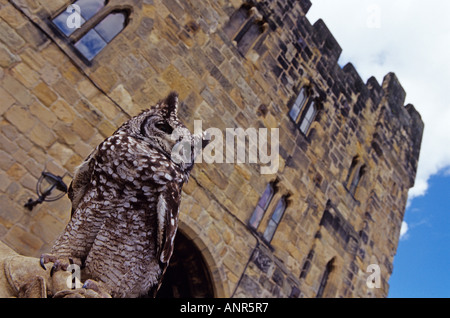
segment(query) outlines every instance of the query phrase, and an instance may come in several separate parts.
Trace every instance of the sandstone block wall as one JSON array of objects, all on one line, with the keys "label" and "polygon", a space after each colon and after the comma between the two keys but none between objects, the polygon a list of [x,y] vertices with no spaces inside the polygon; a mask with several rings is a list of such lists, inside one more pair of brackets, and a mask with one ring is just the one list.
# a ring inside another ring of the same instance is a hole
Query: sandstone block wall
[{"label": "sandstone block wall", "polygon": [[[109,1],[107,5],[111,10],[127,9],[130,14],[128,26],[89,64],[74,49],[72,44],[52,29],[50,19],[68,5],[68,1],[0,0],[0,239],[20,253],[35,256],[47,251],[69,219],[70,203],[67,198],[38,206],[31,212],[22,206],[33,194],[36,183],[44,167],[55,174],[64,175],[68,184],[75,168],[97,145],[124,121],[176,90],[185,104],[179,115],[192,131],[194,120],[203,120],[203,128],[279,128],[279,171],[272,175],[261,175],[259,164],[198,164],[184,189],[180,230],[201,252],[210,271],[215,297],[314,297],[320,292],[325,297],[386,297],[409,187],[414,184],[424,123],[412,105],[404,106],[405,93],[394,73],[387,74],[381,84],[373,77],[365,84],[351,64],[341,67],[336,63],[342,50],[322,20],[311,25],[305,16],[311,5],[309,0],[250,1],[245,3],[240,0],[227,1],[151,0]],[[307,87],[312,91],[320,108],[307,133],[302,133],[288,115],[301,89]],[[277,181],[277,190],[258,227],[252,230],[249,220],[268,183]],[[263,234],[270,220],[276,201],[288,195],[287,207],[270,242],[263,239]],[[354,194],[348,190],[348,181],[353,161],[364,165],[364,174]],[[381,271],[381,289],[369,289],[366,284],[369,264],[379,264]]]}]

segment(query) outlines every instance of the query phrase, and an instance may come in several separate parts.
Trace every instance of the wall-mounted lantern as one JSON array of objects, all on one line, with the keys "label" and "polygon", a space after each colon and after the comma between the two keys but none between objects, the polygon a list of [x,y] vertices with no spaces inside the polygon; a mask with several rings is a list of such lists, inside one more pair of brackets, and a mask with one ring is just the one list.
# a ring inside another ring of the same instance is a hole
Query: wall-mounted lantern
[{"label": "wall-mounted lantern", "polygon": [[67,193],[68,189],[66,185],[63,180],[64,177],[56,176],[49,172],[43,171],[37,183],[36,188],[36,192],[39,197],[35,200],[30,198],[24,206],[31,211],[35,206],[44,202],[52,202],[60,199]]}]

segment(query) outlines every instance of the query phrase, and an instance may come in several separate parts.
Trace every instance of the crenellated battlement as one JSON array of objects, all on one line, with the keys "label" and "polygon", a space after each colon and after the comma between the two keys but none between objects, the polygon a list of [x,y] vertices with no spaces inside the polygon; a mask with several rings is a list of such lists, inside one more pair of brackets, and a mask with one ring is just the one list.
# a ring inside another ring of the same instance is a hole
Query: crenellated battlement
[{"label": "crenellated battlement", "polygon": [[[393,130],[382,135],[400,134],[404,133],[410,140],[407,145],[413,145],[414,151],[405,155],[406,160],[405,167],[406,171],[415,176],[420,146],[424,125],[418,113],[412,105],[405,106],[406,93],[394,72],[385,76],[381,84],[372,76],[365,84],[352,62],[342,67],[337,63],[343,49],[323,20],[319,19],[312,25],[306,15],[311,6],[311,1],[307,0],[296,1],[288,0],[280,0],[278,1],[259,1],[251,2],[265,18],[271,27],[272,31],[276,32],[280,48],[280,52],[277,60],[279,64],[275,66],[277,76],[279,76],[283,83],[290,83],[285,78],[291,78],[293,82],[300,81],[305,77],[316,82],[322,82],[323,93],[333,100],[339,100],[340,96],[344,96],[354,115],[364,118],[364,114],[369,104],[371,113],[380,113],[376,118],[383,123],[383,128]],[[367,122],[367,118],[359,123],[363,125],[377,126],[378,122]],[[398,145],[397,148],[407,153],[409,147]],[[395,143],[396,138],[387,138],[385,144]],[[286,47],[290,45],[294,49],[290,52],[286,52]],[[384,113],[382,109],[389,110]],[[394,121],[395,127],[391,126]]]},{"label": "crenellated battlement", "polygon": [[313,31],[312,35],[312,39],[317,48],[320,50],[324,57],[328,59],[330,63],[337,63],[341,53],[342,53],[342,49],[339,44],[330,31],[323,20],[319,18],[314,24],[312,30]]}]

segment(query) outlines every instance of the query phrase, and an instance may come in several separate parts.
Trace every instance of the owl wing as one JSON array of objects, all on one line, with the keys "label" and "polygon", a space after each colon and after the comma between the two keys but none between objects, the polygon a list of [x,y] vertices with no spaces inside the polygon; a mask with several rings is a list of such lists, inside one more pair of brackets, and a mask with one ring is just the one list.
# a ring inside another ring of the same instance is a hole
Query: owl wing
[{"label": "owl wing", "polygon": [[69,186],[68,192],[68,196],[72,203],[72,208],[71,215],[72,217],[77,208],[87,189],[87,187],[90,183],[93,170],[95,165],[96,159],[98,152],[98,148],[96,148],[85,160],[80,166],[76,169],[74,177]]},{"label": "owl wing", "polygon": [[174,241],[178,225],[178,218],[181,196],[180,185],[174,182],[167,183],[166,190],[160,193],[157,204],[157,218],[158,222],[157,233],[157,255],[162,263],[166,264],[168,263],[173,252],[174,245]]}]

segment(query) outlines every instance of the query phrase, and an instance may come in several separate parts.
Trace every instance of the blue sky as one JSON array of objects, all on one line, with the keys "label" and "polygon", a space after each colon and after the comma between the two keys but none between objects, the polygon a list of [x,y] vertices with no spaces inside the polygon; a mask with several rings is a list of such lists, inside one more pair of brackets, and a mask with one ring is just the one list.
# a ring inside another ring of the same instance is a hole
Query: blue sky
[{"label": "blue sky", "polygon": [[429,188],[426,195],[415,198],[407,209],[405,219],[409,228],[405,236],[401,239],[394,263],[394,272],[391,277],[389,297],[450,297],[450,248],[450,206],[448,202],[450,185],[450,176],[436,175],[429,180]]},{"label": "blue sky", "polygon": [[450,21],[448,17],[450,10],[450,1],[439,0],[342,0],[312,0],[312,6],[307,16],[312,24],[321,17],[331,31],[343,49],[339,64],[344,65],[351,61],[365,82],[373,74],[380,84],[388,72],[395,72],[407,93],[406,103],[412,103],[420,113],[425,124],[425,129],[415,187],[409,191],[409,202],[404,221],[401,238],[394,264],[394,272],[391,278],[389,297],[450,297],[450,199],[450,128],[450,106],[448,95],[450,84]]}]

